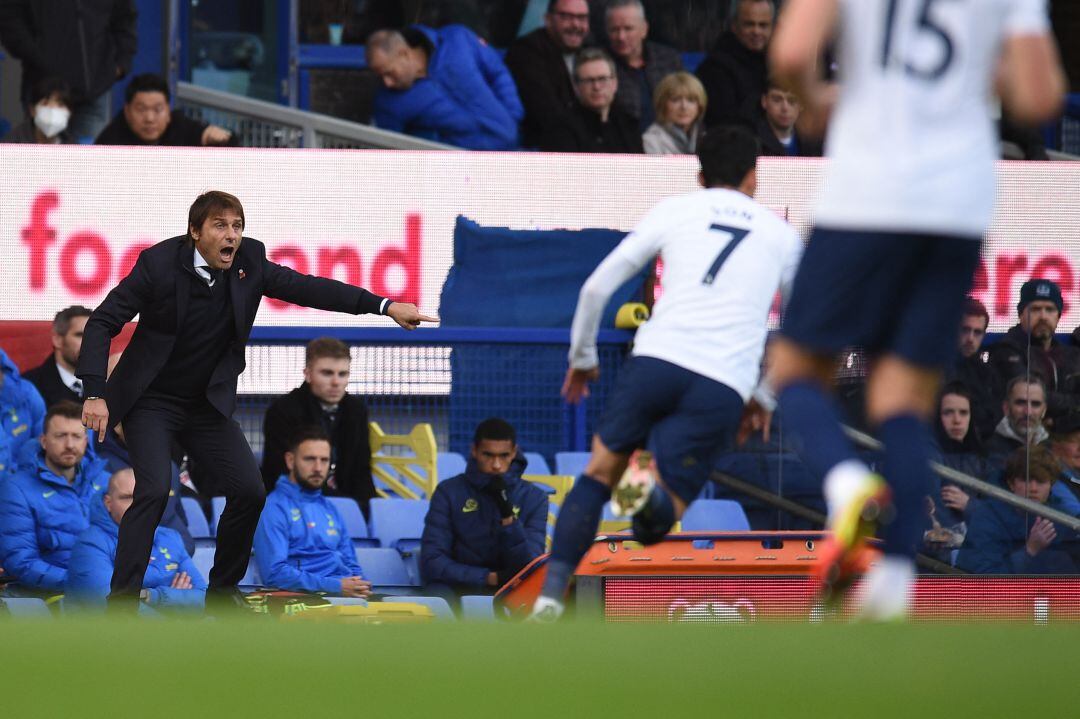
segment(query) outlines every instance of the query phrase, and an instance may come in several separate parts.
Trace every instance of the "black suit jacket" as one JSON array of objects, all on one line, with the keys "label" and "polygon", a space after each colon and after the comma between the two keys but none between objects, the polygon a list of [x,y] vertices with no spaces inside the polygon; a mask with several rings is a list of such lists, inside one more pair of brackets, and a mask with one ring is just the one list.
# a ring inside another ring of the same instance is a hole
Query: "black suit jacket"
[{"label": "black suit jacket", "polygon": [[[324,494],[347,496],[354,498],[367,514],[368,502],[376,495],[371,472],[371,456],[367,408],[362,397],[346,394],[339,406],[337,423],[332,438],[336,455],[335,488],[324,487]],[[261,470],[268,492],[272,489],[281,475],[287,472],[284,457],[291,434],[303,426],[322,426],[322,410],[318,400],[312,393],[306,381],[303,385],[276,399],[268,408],[264,418],[264,444]]]},{"label": "black suit jacket", "polygon": [[30,380],[36,387],[44,400],[46,407],[50,407],[60,401],[66,400],[81,403],[83,399],[64,384],[59,374],[54,356],[50,355],[40,366],[22,374],[23,378]]},{"label": "black suit jacket", "polygon": [[[192,244],[186,235],[165,240],[141,252],[132,270],[107,296],[90,316],[85,328],[77,374],[84,382],[84,396],[103,396],[108,404],[110,426],[115,426],[126,415],[166,363],[175,346],[177,330],[183,324],[188,305],[191,284],[185,275],[195,275]],[[206,395],[211,404],[227,418],[235,410],[237,377],[245,368],[245,346],[263,295],[313,308],[357,314],[378,312],[383,298],[360,288],[330,279],[308,276],[267,260],[265,245],[250,236],[243,240],[233,262],[229,285],[236,336],[212,373]],[[137,313],[140,319],[130,343],[106,385],[106,371],[111,340]]]},{"label": "black suit jacket", "polygon": [[525,112],[522,128],[522,144],[527,147],[538,147],[553,124],[558,124],[562,116],[570,112],[576,103],[572,79],[563,58],[562,52],[548,34],[546,28],[541,27],[515,40],[508,48],[504,61],[515,81]]}]

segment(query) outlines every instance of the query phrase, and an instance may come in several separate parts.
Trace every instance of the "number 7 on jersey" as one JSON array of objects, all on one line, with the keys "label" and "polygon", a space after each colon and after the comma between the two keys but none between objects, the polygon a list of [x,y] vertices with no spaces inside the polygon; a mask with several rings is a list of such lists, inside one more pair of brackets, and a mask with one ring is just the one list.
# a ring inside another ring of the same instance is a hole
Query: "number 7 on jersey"
[{"label": "number 7 on jersey", "polygon": [[712,285],[722,266],[736,248],[750,233],[750,229],[739,228],[718,224],[710,224],[709,231],[725,233],[732,237],[717,256],[702,280],[702,284]]}]

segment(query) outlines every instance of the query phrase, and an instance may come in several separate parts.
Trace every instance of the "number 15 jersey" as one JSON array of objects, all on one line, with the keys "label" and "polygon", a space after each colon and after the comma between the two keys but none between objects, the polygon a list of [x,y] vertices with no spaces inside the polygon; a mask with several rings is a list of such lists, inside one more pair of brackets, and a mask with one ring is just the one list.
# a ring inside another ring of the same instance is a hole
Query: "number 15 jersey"
[{"label": "number 15 jersey", "polygon": [[980,237],[992,218],[995,190],[994,165],[999,149],[994,121],[993,81],[1004,39],[1011,36],[1049,32],[1044,0],[840,0],[838,59],[841,91],[827,132],[826,154],[830,159],[824,190],[816,211],[816,224],[828,228],[930,233]]}]

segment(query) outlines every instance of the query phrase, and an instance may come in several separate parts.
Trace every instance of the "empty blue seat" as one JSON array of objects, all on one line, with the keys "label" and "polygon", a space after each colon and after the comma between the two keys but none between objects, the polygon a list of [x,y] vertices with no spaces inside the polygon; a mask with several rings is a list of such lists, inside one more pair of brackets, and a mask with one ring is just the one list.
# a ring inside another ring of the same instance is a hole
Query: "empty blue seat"
[{"label": "empty blue seat", "polygon": [[52,616],[47,604],[43,599],[30,597],[3,597],[0,601],[7,609],[11,616],[23,618],[51,618]]},{"label": "empty blue seat", "polygon": [[466,458],[458,452],[437,452],[437,480],[441,482],[465,472],[467,464]]},{"label": "empty blue seat", "polygon": [[387,596],[383,601],[389,603],[411,603],[418,604],[429,607],[437,620],[452,620],[457,619],[445,598],[434,596]]},{"label": "empty blue seat", "polygon": [[356,552],[357,560],[361,567],[364,577],[376,587],[396,586],[403,587],[413,586],[402,557],[396,549],[388,548],[371,548],[357,547]]},{"label": "empty blue seat", "polygon": [[426,500],[387,498],[375,498],[370,501],[371,524],[371,534],[379,540],[382,547],[397,549],[401,551],[412,551],[418,548],[430,502]]},{"label": "empty blue seat", "polygon": [[590,456],[590,452],[559,452],[555,454],[556,474],[561,475],[567,475],[577,477],[583,473]]},{"label": "empty blue seat", "polygon": [[224,510],[226,502],[226,498],[222,496],[216,496],[211,498],[211,515],[209,524],[212,535],[216,537],[217,533],[218,525],[221,516]]},{"label": "empty blue seat", "polygon": [[681,520],[681,527],[683,531],[750,531],[750,525],[742,506],[737,502],[732,500],[712,499],[696,500],[688,507]]},{"label": "empty blue seat", "polygon": [[186,517],[188,530],[194,540],[203,540],[213,538],[208,522],[201,506],[196,498],[190,497],[181,497],[181,504]]},{"label": "empty blue seat", "polygon": [[367,523],[359,506],[354,499],[348,497],[334,496],[327,498],[337,510],[343,521],[350,538],[355,546],[362,546],[375,547],[379,546],[378,540],[371,537],[369,531]]},{"label": "empty blue seat", "polygon": [[524,452],[523,454],[527,463],[524,474],[529,474],[548,475],[552,474],[547,461],[540,453],[534,452]]},{"label": "empty blue seat", "polygon": [[209,580],[209,575],[214,563],[215,547],[203,546],[197,546],[192,557],[194,564],[204,579]]},{"label": "empty blue seat", "polygon": [[495,618],[493,602],[493,597],[488,595],[465,595],[461,597],[461,610],[462,618],[468,620],[492,620]]}]

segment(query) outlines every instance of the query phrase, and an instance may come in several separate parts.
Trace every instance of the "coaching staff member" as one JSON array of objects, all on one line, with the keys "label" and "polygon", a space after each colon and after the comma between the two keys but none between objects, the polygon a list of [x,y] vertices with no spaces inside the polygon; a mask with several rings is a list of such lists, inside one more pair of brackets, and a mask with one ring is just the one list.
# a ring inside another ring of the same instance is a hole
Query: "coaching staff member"
[{"label": "coaching staff member", "polygon": [[[228,502],[219,522],[215,562],[209,578],[208,603],[215,594],[226,602],[246,570],[265,492],[258,465],[233,414],[235,408],[237,378],[245,366],[245,345],[263,295],[313,308],[357,314],[384,313],[406,329],[414,329],[423,321],[438,321],[418,313],[416,305],[394,302],[342,282],[304,275],[267,260],[265,245],[252,238],[241,238],[246,221],[240,200],[229,194],[215,190],[198,196],[189,210],[187,234],[163,241],[141,253],[130,273],[114,288],[87,321],[77,373],[84,383],[83,423],[104,437],[106,428],[122,422],[136,478],[133,503],[121,521],[110,598],[120,606],[136,606],[156,529],[169,497],[170,446],[173,438],[224,487]],[[131,342],[106,384],[106,370],[110,341],[137,313],[140,318]]]}]

